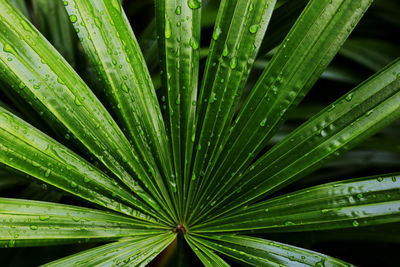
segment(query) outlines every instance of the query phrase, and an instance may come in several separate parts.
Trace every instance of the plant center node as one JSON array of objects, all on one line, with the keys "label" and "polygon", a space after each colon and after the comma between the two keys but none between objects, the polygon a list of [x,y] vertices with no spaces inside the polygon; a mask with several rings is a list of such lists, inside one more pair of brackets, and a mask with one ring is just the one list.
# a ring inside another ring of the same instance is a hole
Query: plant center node
[{"label": "plant center node", "polygon": [[186,229],[184,225],[183,224],[179,224],[174,228],[172,230],[173,232],[182,234],[186,234]]}]

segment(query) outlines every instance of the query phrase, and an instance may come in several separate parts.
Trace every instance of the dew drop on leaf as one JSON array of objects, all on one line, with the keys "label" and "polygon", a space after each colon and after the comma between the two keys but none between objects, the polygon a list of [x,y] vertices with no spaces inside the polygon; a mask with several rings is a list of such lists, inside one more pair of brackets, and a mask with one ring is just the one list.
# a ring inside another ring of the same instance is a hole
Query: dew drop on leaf
[{"label": "dew drop on leaf", "polygon": [[214,31],[212,36],[213,40],[218,40],[218,39],[220,36],[222,32],[221,28],[218,26]]},{"label": "dew drop on leaf", "polygon": [[230,67],[231,69],[235,69],[237,66],[237,58],[236,57],[232,57],[230,61]]},{"label": "dew drop on leaf", "polygon": [[229,51],[227,45],[225,44],[222,54],[222,55],[226,57],[229,53]]},{"label": "dew drop on leaf", "polygon": [[78,185],[73,181],[71,181],[70,184],[71,188],[76,188]]},{"label": "dew drop on leaf", "polygon": [[16,241],[14,240],[9,240],[8,245],[9,248],[14,248],[16,245]]},{"label": "dew drop on leaf", "polygon": [[216,98],[216,94],[214,93],[212,93],[210,97],[210,101],[209,102],[210,104],[214,103],[217,99]]},{"label": "dew drop on leaf", "polygon": [[192,50],[197,50],[199,48],[199,44],[197,40],[196,39],[192,37],[190,40],[190,46],[194,49]]},{"label": "dew drop on leaf", "polygon": [[129,91],[128,87],[126,83],[122,83],[121,90],[127,93],[129,92]]},{"label": "dew drop on leaf", "polygon": [[40,221],[45,221],[50,219],[50,216],[46,215],[40,215],[39,218]]},{"label": "dew drop on leaf", "polygon": [[373,110],[369,110],[366,114],[367,117],[371,115],[374,111]]},{"label": "dew drop on leaf", "polygon": [[5,43],[3,49],[3,51],[8,53],[15,54],[16,52],[12,46],[7,43]]},{"label": "dew drop on leaf", "polygon": [[250,33],[256,33],[258,31],[259,27],[259,25],[255,24],[253,26],[252,24],[249,28]]},{"label": "dew drop on leaf", "polygon": [[353,97],[353,93],[349,93],[345,98],[346,101],[350,102],[351,101]]},{"label": "dew drop on leaf", "polygon": [[77,22],[77,17],[74,15],[70,15],[69,18],[69,20],[73,23]]},{"label": "dew drop on leaf", "polygon": [[197,9],[201,7],[201,4],[200,0],[188,0],[187,3],[189,7],[189,8],[193,9]]},{"label": "dew drop on leaf", "polygon": [[171,31],[171,27],[170,23],[168,19],[165,20],[165,25],[164,34],[166,39],[169,39],[170,38],[172,34]]},{"label": "dew drop on leaf", "polygon": [[178,5],[175,10],[175,14],[177,15],[181,15],[181,7],[182,6]]}]

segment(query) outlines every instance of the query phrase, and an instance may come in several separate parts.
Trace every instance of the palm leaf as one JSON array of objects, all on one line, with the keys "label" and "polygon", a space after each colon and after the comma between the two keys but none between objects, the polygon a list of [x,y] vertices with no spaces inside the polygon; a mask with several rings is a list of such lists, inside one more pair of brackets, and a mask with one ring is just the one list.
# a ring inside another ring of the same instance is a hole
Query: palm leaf
[{"label": "palm leaf", "polygon": [[84,49],[101,80],[105,88],[106,95],[118,117],[120,123],[132,142],[135,149],[134,155],[140,155],[141,165],[147,169],[139,169],[135,165],[131,166],[138,174],[140,178],[157,198],[159,202],[164,201],[170,202],[160,171],[168,174],[172,173],[171,164],[164,126],[152,83],[138,44],[119,3],[115,1],[107,0],[100,3],[96,1],[70,1],[65,7],[79,36]]},{"label": "palm leaf", "polygon": [[196,240],[203,245],[241,262],[247,265],[256,266],[339,266],[354,266],[352,265],[331,257],[315,252],[277,242],[251,237],[235,235],[210,235],[204,236],[202,235],[196,236]]},{"label": "palm leaf", "polygon": [[169,244],[173,241],[174,235],[170,233],[153,236],[149,236],[130,238],[117,242],[105,245],[81,252],[44,265],[42,266],[104,266],[119,265],[144,266],[149,262]]},{"label": "palm leaf", "polygon": [[[132,176],[139,176],[142,182],[148,181],[146,170],[138,161],[138,156],[132,152],[131,146],[118,126],[107,111],[82,80],[68,64],[31,24],[24,18],[7,2],[1,1],[0,6],[1,26],[3,30],[0,35],[0,39],[3,44],[3,50],[8,53],[2,53],[0,66],[6,70],[0,73],[2,78],[15,87],[17,92],[30,102],[49,121],[59,122],[60,129],[69,139],[70,133],[78,140],[127,186],[155,209],[160,209],[158,204],[138,184]],[[10,23],[17,20],[19,23]]]},{"label": "palm leaf", "polygon": [[69,21],[69,19],[61,1],[33,0],[32,2],[34,14],[36,21],[36,27],[47,39],[74,68],[76,65],[76,38],[72,27]]},{"label": "palm leaf", "polygon": [[206,232],[213,231],[221,232],[226,231],[241,231],[245,230],[254,231],[262,230],[271,231],[309,231],[373,225],[400,221],[400,200],[397,193],[400,186],[400,175],[394,174],[392,175],[355,179],[321,185],[285,195],[234,211],[232,215],[226,215],[222,218],[203,225],[199,225],[193,230]]},{"label": "palm leaf", "polygon": [[[0,246],[4,248],[54,245],[110,242],[97,246],[93,244],[75,247],[79,252],[52,262],[45,266],[145,266],[157,256],[160,264],[184,266],[189,258],[182,255],[190,248],[205,266],[230,266],[225,257],[244,265],[261,266],[353,266],[335,258],[307,250],[319,242],[355,240],[394,243],[400,218],[399,173],[339,181],[345,177],[358,177],[358,171],[396,171],[398,124],[373,135],[400,117],[400,60],[393,37],[398,20],[394,11],[398,5],[392,0],[385,0],[388,4],[377,3],[350,39],[346,41],[373,0],[264,0],[254,1],[238,0],[215,2],[196,0],[155,0],[155,18],[147,19],[151,0],[125,2],[118,0],[54,1],[34,0],[28,5],[20,0],[0,1],[0,85],[1,93],[0,110],[0,191],[6,198],[0,198]],[[366,75],[383,67],[380,71],[349,92],[348,86],[365,79]],[[358,148],[340,159],[324,164],[358,144]],[[145,25],[136,24],[140,17],[146,17]],[[141,38],[137,41],[129,22]],[[314,85],[309,97],[297,107]],[[21,252],[36,253],[21,247]],[[52,261],[58,256],[47,253]],[[293,183],[286,191],[277,191]],[[267,234],[269,240],[259,238]]]},{"label": "palm leaf", "polygon": [[[370,5],[370,1],[362,1],[360,6],[352,1],[344,0],[342,1],[311,1],[299,18],[274,57],[259,79],[240,111],[223,145],[219,147],[219,156],[213,160],[212,166],[215,166],[210,174],[210,181],[197,204],[203,204],[206,196],[218,196],[217,190],[225,189],[225,185],[238,185],[231,180],[239,180],[244,169],[250,164],[283,122],[287,116],[288,112],[296,106],[316,81],[345,40],[360,18],[362,14]],[[211,203],[215,203],[213,199],[206,199]],[[324,60],[315,60],[319,58]]]},{"label": "palm leaf", "polygon": [[0,216],[2,223],[0,230],[0,246],[6,246],[10,247],[19,246],[25,246],[42,242],[47,245],[50,243],[56,245],[58,241],[62,243],[73,243],[77,240],[94,239],[106,238],[115,240],[122,237],[129,236],[156,234],[162,232],[162,229],[157,230],[149,226],[144,226],[142,222],[123,216],[91,209],[38,201],[0,198]]},{"label": "palm leaf", "polygon": [[[156,214],[147,205],[135,197],[95,167],[62,145],[29,125],[11,113],[1,108],[0,109],[0,136],[2,140],[0,151],[0,162],[15,169],[28,174],[50,184],[87,200],[108,208],[122,212],[138,218],[151,218],[141,213],[131,209],[124,203],[129,203],[150,214]],[[120,199],[120,201],[112,201],[112,199]]]},{"label": "palm leaf", "polygon": [[[224,197],[224,201],[217,205],[222,205],[229,198],[229,206],[233,207],[239,203],[244,204],[259,196],[277,189],[304,176],[319,167],[328,160],[338,156],[342,152],[349,149],[399,117],[400,80],[397,75],[400,71],[400,60],[397,60],[359,86],[339,99],[293,132],[277,145],[260,158],[253,166],[249,168],[244,177],[236,176],[234,182],[230,184],[229,188],[235,186],[242,189],[247,193],[242,193],[238,199],[238,191]],[[228,206],[224,206],[225,212]]]},{"label": "palm leaf", "polygon": [[197,98],[197,86],[199,66],[200,24],[201,7],[200,2],[195,1],[191,4],[184,0],[171,2],[171,1],[158,0],[156,3],[156,19],[158,30],[158,35],[161,36],[159,44],[159,49],[162,60],[162,70],[167,75],[163,75],[163,85],[164,89],[163,98],[167,108],[169,127],[169,132],[172,145],[172,154],[174,159],[175,169],[175,178],[170,181],[173,190],[172,194],[177,195],[175,203],[182,219],[182,212],[183,192],[182,188],[184,177],[187,177],[189,171],[187,162],[190,162],[191,158],[193,143],[192,138],[195,128],[195,116],[196,108],[195,106]]},{"label": "palm leaf", "polygon": [[220,267],[231,266],[227,263],[215,253],[211,250],[196,240],[197,239],[187,235],[186,240],[195,253],[206,267],[213,267],[215,266]]},{"label": "palm leaf", "polygon": [[208,163],[225,135],[234,113],[236,104],[241,94],[240,90],[245,84],[264,35],[276,2],[275,0],[266,0],[253,2],[237,0],[233,3],[229,1],[222,1],[219,11],[210,48],[210,55],[208,56],[199,97],[199,109],[197,119],[197,139],[196,143],[197,149],[193,165],[192,175],[188,195],[188,202],[191,203],[196,197],[196,191],[201,192],[204,184],[209,184],[206,174]]}]

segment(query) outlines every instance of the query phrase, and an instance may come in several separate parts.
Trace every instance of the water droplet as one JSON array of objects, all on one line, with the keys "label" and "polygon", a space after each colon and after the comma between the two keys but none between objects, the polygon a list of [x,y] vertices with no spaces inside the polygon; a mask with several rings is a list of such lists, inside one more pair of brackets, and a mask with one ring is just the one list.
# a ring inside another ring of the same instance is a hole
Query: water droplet
[{"label": "water droplet", "polygon": [[189,8],[193,9],[197,9],[201,7],[201,2],[198,0],[188,0],[187,5],[188,3]]},{"label": "water droplet", "polygon": [[192,37],[190,40],[190,46],[195,50],[197,50],[199,48],[199,44],[197,40]]},{"label": "water droplet", "polygon": [[296,224],[290,221],[287,221],[283,224],[286,226],[291,226]]},{"label": "water droplet", "polygon": [[346,101],[350,102],[351,101],[353,97],[353,93],[349,93],[345,98]]},{"label": "water droplet", "polygon": [[197,178],[195,173],[193,173],[191,178],[192,180],[196,180]]},{"label": "water droplet", "polygon": [[39,227],[35,225],[31,225],[30,228],[32,230],[37,230],[38,228]]},{"label": "water droplet", "polygon": [[73,23],[77,22],[77,17],[74,15],[70,15],[69,18],[72,23]]},{"label": "water droplet", "polygon": [[264,127],[266,124],[266,118],[262,120],[259,125],[262,127]]},{"label": "water droplet", "polygon": [[81,100],[80,100],[78,96],[76,96],[75,99],[75,104],[78,106],[83,106],[83,104]]},{"label": "water droplet", "polygon": [[177,105],[180,105],[180,95],[178,95],[175,102]]},{"label": "water droplet", "polygon": [[45,221],[50,219],[50,216],[46,215],[40,215],[39,218],[40,221]]},{"label": "water droplet", "polygon": [[209,101],[210,104],[214,103],[217,99],[216,98],[216,94],[214,93],[212,93]]},{"label": "water droplet", "polygon": [[231,69],[235,69],[237,66],[237,58],[236,57],[232,57],[230,61],[230,65]]},{"label": "water droplet", "polygon": [[14,240],[9,240],[8,245],[9,248],[14,248],[16,245],[16,241]]},{"label": "water droplet", "polygon": [[326,213],[329,212],[329,209],[322,209],[321,211],[322,213]]},{"label": "water droplet", "polygon": [[176,193],[177,192],[176,183],[172,181],[170,181],[170,184],[174,193]]},{"label": "water droplet", "polygon": [[366,114],[367,117],[371,115],[374,111],[373,110],[369,110]]},{"label": "water droplet", "polygon": [[250,12],[254,10],[254,5],[255,4],[251,3],[250,2],[249,9]]},{"label": "water droplet", "polygon": [[127,93],[129,92],[129,91],[128,87],[126,83],[122,83],[121,90]]},{"label": "water droplet", "polygon": [[51,170],[49,169],[48,168],[45,172],[45,177],[49,177],[51,173]]},{"label": "water droplet", "polygon": [[168,19],[166,19],[165,22],[165,29],[164,34],[166,39],[169,39],[171,36],[171,27],[170,23]]},{"label": "water droplet", "polygon": [[25,88],[25,84],[21,81],[18,86],[21,90],[22,89]]},{"label": "water droplet", "polygon": [[66,6],[68,6],[68,1],[63,1],[63,5]]},{"label": "water droplet", "polygon": [[222,54],[225,58],[229,53],[229,51],[227,45],[225,44]]},{"label": "water droplet", "polygon": [[249,28],[250,33],[256,33],[258,31],[259,27],[259,25],[255,24],[253,26],[252,24]]},{"label": "water droplet", "polygon": [[15,54],[16,52],[12,46],[7,43],[5,43],[3,49],[4,52]]},{"label": "water droplet", "polygon": [[218,40],[218,39],[222,32],[221,28],[218,26],[214,31],[212,36],[213,40]]},{"label": "water droplet", "polygon": [[175,14],[177,15],[181,15],[181,7],[182,6],[178,5],[175,10]]},{"label": "water droplet", "polygon": [[356,220],[355,219],[352,223],[353,227],[358,227],[359,226],[359,222]]},{"label": "water droplet", "polygon": [[70,184],[71,188],[76,188],[78,186],[77,183],[76,183],[73,181],[71,181]]}]

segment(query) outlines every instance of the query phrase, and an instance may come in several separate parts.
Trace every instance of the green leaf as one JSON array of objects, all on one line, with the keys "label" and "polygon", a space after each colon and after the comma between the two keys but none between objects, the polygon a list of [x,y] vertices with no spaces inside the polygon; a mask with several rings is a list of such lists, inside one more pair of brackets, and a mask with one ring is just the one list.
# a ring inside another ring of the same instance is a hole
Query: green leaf
[{"label": "green leaf", "polygon": [[26,123],[11,113],[0,107],[0,137],[2,141],[0,145],[0,163],[4,164],[22,172],[26,173],[44,182],[48,183],[65,191],[97,204],[129,215],[147,220],[153,220],[148,216],[129,207],[124,202],[129,204],[146,212],[156,214],[148,206],[121,187],[114,181],[108,177],[92,165],[70,150]]},{"label": "green leaf", "polygon": [[199,242],[194,238],[193,239],[190,235],[186,235],[185,238],[189,245],[204,265],[204,266],[209,267],[218,267],[231,266],[227,263],[221,258],[211,250]]},{"label": "green leaf", "polygon": [[76,43],[76,36],[73,29],[70,24],[68,16],[63,6],[62,1],[34,0],[32,2],[36,26],[47,39],[74,68],[76,65],[76,57],[75,53],[77,48]]},{"label": "green leaf", "polygon": [[162,60],[161,66],[163,71],[163,93],[162,100],[166,106],[170,138],[172,145],[172,156],[174,160],[175,168],[175,179],[171,179],[172,190],[177,196],[177,208],[180,213],[180,218],[182,218],[183,188],[188,183],[188,179],[183,180],[189,176],[190,166],[188,163],[191,159],[193,148],[193,144],[192,137],[195,132],[195,119],[197,95],[199,64],[200,32],[201,10],[201,3],[197,1],[192,1],[182,0],[174,1],[156,0],[156,16],[158,35],[160,36],[159,43],[160,56]]},{"label": "green leaf", "polygon": [[[245,0],[230,1],[224,0],[220,6],[215,27],[199,96],[199,109],[197,118],[196,151],[192,175],[188,193],[188,203],[196,203],[196,192],[203,192],[202,188],[208,183],[206,172],[208,168],[212,166],[209,162],[223,138],[226,134],[234,113],[242,89],[246,82],[266,30],[276,2],[275,0],[265,0],[252,2]],[[187,204],[187,210],[192,208]]]},{"label": "green leaf", "polygon": [[251,237],[235,235],[196,235],[196,240],[200,243],[218,252],[251,266],[344,266],[348,267],[353,265],[319,253],[293,246],[284,244],[278,242]]},{"label": "green leaf", "polygon": [[167,234],[162,234],[154,236],[129,238],[121,240],[121,241],[105,245],[81,252],[52,262],[42,266],[119,266],[123,265],[136,266],[145,266],[167,246],[174,240],[176,234],[169,233]]},{"label": "green leaf", "polygon": [[[39,243],[45,240],[54,244],[58,241],[62,243],[68,242],[73,243],[77,240],[88,239],[108,238],[117,239],[121,237],[162,233],[164,231],[146,225],[141,221],[115,214],[91,209],[46,202],[27,200],[0,198],[0,219],[2,223],[0,227],[0,246],[4,246],[13,247],[21,245],[35,245],[38,240]],[[65,239],[73,239],[68,241]]]},{"label": "green leaf", "polygon": [[129,188],[155,209],[160,209],[158,205],[148,193],[141,188],[133,177],[138,177],[142,182],[146,182],[150,176],[146,171],[133,151],[132,147],[108,112],[83,81],[68,64],[38,31],[30,23],[26,18],[22,17],[8,1],[0,1],[0,26],[2,30],[0,34],[1,49],[0,60],[0,77],[13,87],[15,91],[26,99],[36,110],[42,114],[44,119],[56,125],[66,138],[72,135],[83,145]]},{"label": "green leaf", "polygon": [[169,210],[173,210],[167,192],[165,182],[161,174],[168,177],[172,174],[172,164],[169,151],[167,136],[153,85],[143,57],[135,37],[119,1],[115,0],[95,1],[97,0],[83,1],[71,0],[65,6],[71,22],[78,34],[79,39],[92,65],[96,71],[103,84],[107,99],[110,103],[124,131],[128,136],[134,147],[134,153],[140,156],[140,163],[147,169],[139,168],[134,163],[130,166],[137,174],[141,180],[157,199],[162,203],[168,203]]},{"label": "green leaf", "polygon": [[303,177],[321,166],[326,162],[338,156],[341,152],[346,151],[400,117],[400,58],[381,71],[333,103],[294,131],[283,140],[266,153],[249,168],[243,176],[235,176],[229,185],[225,184],[223,188],[219,188],[220,192],[232,189],[237,190],[225,196],[223,201],[218,201],[217,206],[223,207],[224,211],[242,205],[258,197],[265,196],[265,193],[270,193],[285,185]]},{"label": "green leaf", "polygon": [[216,188],[220,188],[222,183],[227,184],[244,170],[261,150],[284,121],[290,111],[298,104],[322,73],[348,36],[370,4],[371,0],[360,1],[344,0],[335,1],[323,0],[310,2],[289,33],[270,63],[261,76],[245,102],[230,130],[230,134],[225,140],[224,145],[219,148],[219,158],[213,161],[215,167],[212,172],[208,189],[203,196],[213,195],[212,190]]},{"label": "green leaf", "polygon": [[395,222],[400,222],[400,197],[398,193],[400,189],[400,174],[389,175],[349,180],[321,185],[305,189],[256,204],[247,208],[242,208],[223,217],[195,227],[191,230],[204,232],[243,231],[256,231],[260,230],[271,231],[310,231],[364,226]]}]

